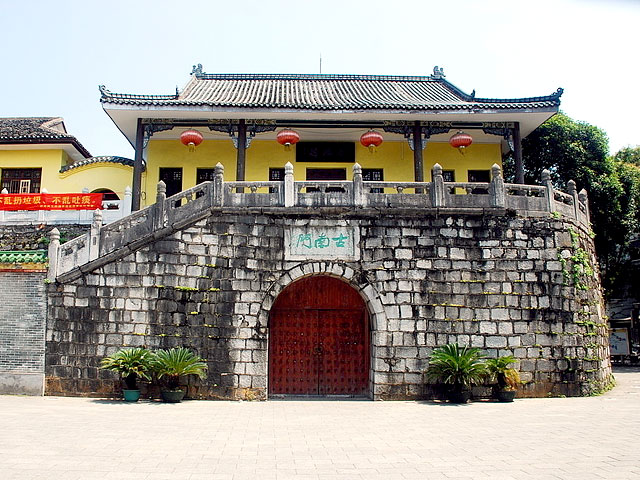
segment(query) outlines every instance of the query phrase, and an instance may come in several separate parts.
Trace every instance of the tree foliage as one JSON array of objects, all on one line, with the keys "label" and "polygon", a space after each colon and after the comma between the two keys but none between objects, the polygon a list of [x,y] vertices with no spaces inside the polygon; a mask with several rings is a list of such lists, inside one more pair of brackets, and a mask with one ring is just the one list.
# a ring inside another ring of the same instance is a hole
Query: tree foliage
[{"label": "tree foliage", "polygon": [[[549,169],[555,186],[566,191],[566,184],[571,178],[576,182],[578,191],[584,188],[587,192],[597,252],[603,277],[603,284],[607,294],[617,296],[624,293],[623,289],[634,288],[633,282],[629,282],[634,267],[630,259],[633,254],[633,241],[640,233],[640,148],[627,147],[611,158],[608,153],[608,138],[603,130],[583,122],[576,121],[560,112],[540,126],[522,141],[525,173],[525,183],[538,183],[543,169]],[[505,171],[513,176],[513,161],[506,160]]]},{"label": "tree foliage", "polygon": [[526,138],[522,141],[525,170],[525,183],[539,182],[542,170],[546,168],[550,170],[552,179],[557,186],[564,188],[568,179],[574,179],[580,186],[580,181],[593,178],[603,171],[604,167],[603,162],[608,156],[608,139],[603,130],[583,122],[578,122],[563,114],[559,113],[540,126]]},{"label": "tree foliage", "polygon": [[614,158],[618,161],[640,167],[640,146],[630,147],[632,146],[627,146],[618,151],[615,155]]}]

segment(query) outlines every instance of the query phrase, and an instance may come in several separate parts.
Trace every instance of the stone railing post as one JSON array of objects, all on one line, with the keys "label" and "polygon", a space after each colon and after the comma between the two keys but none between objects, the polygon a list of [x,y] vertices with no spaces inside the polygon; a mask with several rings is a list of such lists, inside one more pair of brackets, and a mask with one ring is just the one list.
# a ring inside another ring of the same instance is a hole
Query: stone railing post
[{"label": "stone railing post", "polygon": [[431,199],[433,207],[445,207],[445,192],[444,183],[441,164],[435,163],[432,169]]},{"label": "stone railing post", "polygon": [[555,212],[555,207],[554,190],[549,170],[545,169],[542,172],[541,177],[542,185],[547,188],[545,192],[547,211],[550,212]]},{"label": "stone railing post", "polygon": [[572,197],[574,213],[574,217],[577,221],[579,218],[579,214],[580,212],[578,203],[579,199],[577,194],[576,185],[575,181],[569,180],[567,183],[567,193]]},{"label": "stone railing post", "polygon": [[60,232],[57,228],[53,228],[49,234],[50,242],[48,248],[48,268],[47,279],[51,282],[55,281],[57,274],[59,259],[60,236]]},{"label": "stone railing post", "polygon": [[502,175],[502,171],[499,165],[493,164],[492,169],[491,167],[492,177],[491,182],[489,190],[491,201],[491,205],[494,207],[499,207],[504,208],[506,204],[504,181]]},{"label": "stone railing post", "polygon": [[219,161],[215,167],[212,204],[214,206],[223,206],[224,193],[223,189],[224,185],[224,167]]},{"label": "stone railing post", "polygon": [[157,183],[157,190],[156,201],[154,205],[154,212],[153,225],[155,231],[164,227],[164,222],[166,203],[166,185],[162,180]]},{"label": "stone railing post", "polygon": [[[53,221],[55,221],[55,216],[51,215],[51,211],[48,211],[40,209],[38,212],[37,219],[38,223],[48,223],[48,219],[49,221],[53,216]],[[41,187],[40,193],[45,194],[49,193],[47,189]]]},{"label": "stone railing post", "polygon": [[587,190],[583,189],[579,192],[578,197],[580,202],[584,204],[585,208],[586,220],[585,224],[589,227],[590,221],[590,212],[589,208]]},{"label": "stone railing post", "polygon": [[124,191],[124,197],[123,201],[121,205],[121,216],[123,217],[127,216],[131,214],[132,204],[132,191],[130,186],[127,186]]},{"label": "stone railing post", "polygon": [[[91,220],[92,216],[92,212],[89,210],[81,210],[77,211],[79,221],[87,221]],[[91,192],[90,191],[88,187],[84,187],[81,189],[81,193],[85,194],[89,194]]]},{"label": "stone railing post", "polygon": [[101,210],[97,209],[93,213],[93,218],[90,229],[89,248],[89,261],[94,260],[99,257],[100,243],[100,228],[102,227],[103,219],[103,215]]},{"label": "stone railing post", "polygon": [[362,171],[362,167],[356,162],[353,167],[353,202],[354,206],[358,207],[362,207],[365,205],[366,199],[363,182]]},{"label": "stone railing post", "polygon": [[285,165],[285,172],[283,184],[284,196],[284,207],[291,207],[295,206],[296,202],[296,194],[294,180],[293,170],[293,166],[289,161]]}]

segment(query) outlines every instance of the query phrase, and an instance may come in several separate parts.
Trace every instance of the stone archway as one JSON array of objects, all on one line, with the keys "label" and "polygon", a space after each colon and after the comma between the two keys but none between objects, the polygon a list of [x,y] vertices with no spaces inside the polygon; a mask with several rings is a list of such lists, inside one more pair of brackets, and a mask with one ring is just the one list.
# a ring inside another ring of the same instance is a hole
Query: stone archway
[{"label": "stone archway", "polygon": [[359,293],[347,283],[337,278],[325,275],[316,275],[303,278],[294,282],[284,289],[276,299],[270,315],[269,354],[269,395],[343,395],[366,396],[369,390],[370,353],[370,332],[369,317],[366,305]]}]

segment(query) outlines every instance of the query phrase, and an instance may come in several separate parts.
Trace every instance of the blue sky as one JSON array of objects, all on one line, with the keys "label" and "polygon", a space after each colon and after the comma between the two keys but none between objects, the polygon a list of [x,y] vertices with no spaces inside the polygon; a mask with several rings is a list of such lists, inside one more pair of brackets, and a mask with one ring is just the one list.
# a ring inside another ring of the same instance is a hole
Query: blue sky
[{"label": "blue sky", "polygon": [[95,155],[133,156],[133,149],[104,113],[99,102],[98,85],[103,84],[112,91],[126,93],[167,94],[186,84],[193,64],[202,63],[207,73],[318,73],[320,53],[324,73],[412,75],[430,75],[435,65],[443,67],[448,80],[467,92],[475,89],[478,97],[522,97],[552,94],[559,86],[565,88],[561,107],[570,117],[596,125],[608,133],[612,153],[625,146],[640,144],[640,128],[635,120],[640,109],[640,66],[637,57],[640,22],[640,0],[538,0],[534,2],[494,0],[445,2],[439,1],[266,1],[103,1],[14,2],[0,0],[0,65],[0,116],[62,116],[70,133],[74,135]]}]

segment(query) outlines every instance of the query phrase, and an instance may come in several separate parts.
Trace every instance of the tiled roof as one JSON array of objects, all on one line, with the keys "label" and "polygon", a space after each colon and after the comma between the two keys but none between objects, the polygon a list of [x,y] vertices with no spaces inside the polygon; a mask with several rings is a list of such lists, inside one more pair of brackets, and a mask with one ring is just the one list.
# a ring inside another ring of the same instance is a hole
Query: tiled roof
[{"label": "tiled roof", "polygon": [[77,138],[67,133],[63,121],[62,117],[9,117],[7,118],[0,118],[0,144],[45,144],[49,143],[54,144],[72,144],[84,157],[91,157],[91,155],[80,143]]},{"label": "tiled roof", "polygon": [[47,252],[44,250],[32,250],[30,251],[0,251],[0,263],[16,263],[20,264],[31,263],[47,263]]},{"label": "tiled roof", "polygon": [[255,108],[317,110],[480,110],[492,109],[507,110],[552,108],[559,106],[562,89],[548,96],[512,99],[477,98],[473,95],[466,94],[443,78],[443,75],[423,76],[320,75],[210,74],[195,72],[184,90],[173,95],[136,95],[112,93],[103,86],[100,87],[102,103],[126,105],[187,106],[206,106],[236,108]]},{"label": "tiled roof", "polygon": [[134,167],[134,160],[123,157],[117,156],[98,156],[81,160],[65,166],[60,169],[60,173],[62,173],[75,169],[88,165],[102,163],[114,163],[121,164],[127,166]]}]

